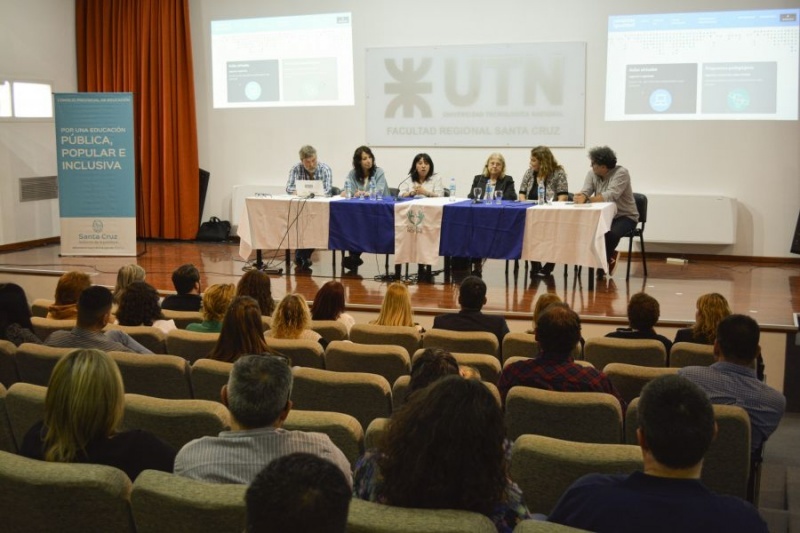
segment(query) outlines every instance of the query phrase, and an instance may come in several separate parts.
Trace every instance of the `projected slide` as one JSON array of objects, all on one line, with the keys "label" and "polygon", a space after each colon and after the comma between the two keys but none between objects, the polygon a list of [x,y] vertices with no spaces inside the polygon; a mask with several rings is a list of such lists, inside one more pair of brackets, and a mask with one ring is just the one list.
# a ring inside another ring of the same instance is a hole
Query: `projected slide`
[{"label": "projected slide", "polygon": [[605,120],[798,120],[798,93],[800,33],[800,9],[609,16]]},{"label": "projected slide", "polygon": [[318,15],[215,21],[211,22],[213,106],[218,108],[354,105],[354,93],[351,18],[350,12]]}]

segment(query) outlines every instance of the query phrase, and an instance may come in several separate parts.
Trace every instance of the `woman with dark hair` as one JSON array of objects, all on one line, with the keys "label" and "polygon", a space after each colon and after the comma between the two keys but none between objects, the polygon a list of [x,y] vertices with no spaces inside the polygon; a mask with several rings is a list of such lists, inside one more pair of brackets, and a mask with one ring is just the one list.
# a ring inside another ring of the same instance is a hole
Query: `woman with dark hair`
[{"label": "woman with dark hair", "polygon": [[411,187],[407,190],[401,191],[400,196],[405,197],[425,196],[426,197],[438,197],[443,196],[444,192],[443,184],[440,176],[434,172],[434,164],[428,153],[419,153],[414,158],[407,179],[411,179]]},{"label": "woman with dark hair", "polygon": [[483,383],[454,376],[448,376],[415,394],[391,418],[384,438],[377,449],[369,451],[356,463],[354,471],[354,495],[358,498],[399,507],[464,510],[484,514],[494,522],[499,532],[511,532],[516,524],[531,516],[523,501],[521,489],[508,478],[509,451],[502,412],[496,400]]},{"label": "woman with dark hair", "polygon": [[240,279],[237,285],[236,296],[249,296],[255,299],[258,303],[260,307],[262,316],[271,316],[275,308],[275,302],[271,294],[271,281],[269,277],[265,272],[256,269],[246,272]]},{"label": "woman with dark hair", "polygon": [[696,322],[692,327],[679,329],[676,333],[674,343],[681,342],[687,342],[700,344],[713,345],[716,339],[716,333],[719,323],[726,317],[732,314],[731,309],[725,297],[718,293],[709,293],[700,296],[697,300],[696,305]]},{"label": "woman with dark hair", "polygon": [[[384,196],[389,196],[389,190],[383,169],[376,166],[374,154],[368,146],[360,146],[355,150],[352,161],[353,168],[346,177],[343,195],[345,195],[348,187],[354,198],[369,197],[370,187],[374,182],[376,192],[380,192]],[[343,259],[342,263],[345,268],[352,270],[364,263],[361,257],[361,252],[351,252]]]},{"label": "woman with dark hair", "polygon": [[406,402],[414,392],[422,389],[442,378],[449,375],[460,375],[460,369],[458,363],[451,353],[441,348],[427,348],[414,362],[412,365],[409,384],[406,393]]},{"label": "woman with dark hair", "polygon": [[16,346],[26,343],[32,343],[41,344],[42,342],[33,332],[33,327],[31,321],[31,312],[24,289],[19,285],[12,283],[2,283],[0,287],[0,339],[10,341]]},{"label": "woman with dark hair", "polygon": [[270,353],[265,340],[264,331],[260,306],[254,298],[247,296],[239,296],[234,299],[223,318],[221,331],[218,339],[208,358],[225,362],[233,363],[243,355]]},{"label": "woman with dark hair", "polygon": [[343,285],[337,281],[328,281],[319,290],[314,298],[310,311],[312,320],[334,320],[342,323],[346,328],[348,333],[355,323],[355,319],[345,311],[345,290]]},{"label": "woman with dark hair", "polygon": [[116,320],[119,325],[126,326],[151,326],[159,329],[166,334],[177,328],[174,321],[165,319],[159,303],[159,296],[157,290],[149,284],[143,281],[134,281],[128,285],[121,295],[116,313]]}]

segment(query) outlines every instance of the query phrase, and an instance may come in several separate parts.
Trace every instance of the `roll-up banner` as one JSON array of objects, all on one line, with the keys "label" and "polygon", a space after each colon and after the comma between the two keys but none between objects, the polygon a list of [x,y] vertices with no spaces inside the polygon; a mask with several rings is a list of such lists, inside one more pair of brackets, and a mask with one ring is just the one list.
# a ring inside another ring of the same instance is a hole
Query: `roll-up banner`
[{"label": "roll-up banner", "polygon": [[135,171],[133,93],[55,93],[55,117],[61,235],[61,254],[67,256],[136,256]]}]

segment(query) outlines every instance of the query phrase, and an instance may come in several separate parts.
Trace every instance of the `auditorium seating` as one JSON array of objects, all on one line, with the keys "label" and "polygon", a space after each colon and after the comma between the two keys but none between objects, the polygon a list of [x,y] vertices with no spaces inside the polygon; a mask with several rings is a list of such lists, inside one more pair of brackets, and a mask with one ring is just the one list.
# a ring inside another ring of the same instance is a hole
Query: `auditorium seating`
[{"label": "auditorium seating", "polygon": [[[501,367],[499,360],[494,356],[483,353],[464,353],[452,352],[451,354],[460,366],[468,366],[478,371],[481,380],[486,382],[497,383],[500,375]],[[412,365],[425,351],[425,349],[419,349],[414,355],[412,359]]]},{"label": "auditorium seating", "polygon": [[433,328],[424,335],[422,348],[441,348],[450,352],[467,353],[481,353],[491,355],[498,358],[499,344],[497,338],[493,333],[485,332],[461,332]]},{"label": "auditorium seating", "polygon": [[194,398],[220,402],[221,400],[221,387],[227,384],[233,364],[225,362],[208,359],[200,359],[191,366],[191,371],[190,375]]},{"label": "auditorium seating", "polygon": [[370,502],[354,498],[351,502],[348,516],[347,533],[461,533],[465,532],[476,533],[496,533],[497,529],[489,518],[481,514],[466,511],[450,510],[417,509],[396,507]]},{"label": "auditorium seating", "polygon": [[391,418],[375,418],[369,425],[365,433],[364,444],[365,449],[368,450],[374,449],[378,447],[380,440],[385,435]]},{"label": "auditorium seating", "polygon": [[512,446],[510,476],[522,489],[528,509],[533,513],[549,514],[563,493],[571,484],[584,475],[592,473],[624,474],[643,469],[641,449],[637,446],[621,444],[609,444],[576,442],[538,435],[521,435]]},{"label": "auditorium seating", "polygon": [[166,339],[167,354],[182,356],[191,363],[202,358],[208,357],[211,351],[214,347],[219,337],[219,333],[213,333],[195,332],[179,329],[170,331]]},{"label": "auditorium seating", "polygon": [[292,366],[299,366],[322,369],[325,368],[324,349],[318,341],[305,339],[278,339],[267,337],[266,342],[269,349],[278,353],[284,355],[290,359]]},{"label": "auditorium seating", "polygon": [[585,530],[573,528],[571,527],[535,519],[521,521],[514,529],[512,533],[572,533],[585,532]]},{"label": "auditorium seating", "polygon": [[62,330],[70,331],[76,326],[76,319],[61,320],[51,319],[33,316],[31,319],[34,334],[41,340],[44,342],[51,333],[55,331]]},{"label": "auditorium seating", "polygon": [[0,519],[0,529],[7,532],[36,531],[57,531],[61,533],[77,533],[111,531],[120,533],[136,531],[132,517],[130,500],[131,483],[125,473],[110,466],[87,464],[74,464],[39,461],[0,451],[0,501],[4,510]]},{"label": "auditorium seating", "polygon": [[32,426],[44,418],[44,405],[47,387],[25,383],[18,383],[7,389],[5,401],[6,411],[17,450],[21,447],[24,437]]},{"label": "auditorium seating", "polygon": [[589,338],[584,346],[584,358],[596,367],[601,369],[610,363],[624,363],[642,366],[663,367],[667,365],[667,355],[665,347],[660,341],[651,339],[622,339],[605,337]]},{"label": "auditorium seating", "polygon": [[[503,369],[510,365],[515,363],[527,359],[531,359],[526,357],[520,357],[511,357],[505,360],[503,365]],[[573,362],[578,365],[585,367],[595,368],[593,364],[587,361],[580,359],[574,359]]]},{"label": "auditorium seating", "polygon": [[33,301],[31,305],[31,310],[32,316],[37,317],[46,318],[47,316],[49,307],[55,303],[54,300],[38,298]]},{"label": "auditorium seating", "polygon": [[514,440],[524,434],[534,434],[578,442],[611,443],[620,443],[622,438],[623,420],[621,407],[617,398],[610,394],[594,392],[572,392],[550,391],[531,387],[515,386],[508,393],[505,406],[505,415],[508,438]]},{"label": "auditorium seating", "polygon": [[55,365],[62,356],[73,350],[72,348],[64,348],[52,347],[30,343],[24,343],[17,348],[16,355],[17,368],[20,381],[45,386],[48,384],[51,372]]},{"label": "auditorium seating", "polygon": [[187,361],[180,357],[172,355],[162,355],[158,354],[146,355],[124,352],[108,352],[117,364],[121,374],[126,392],[168,399],[189,399],[193,397],[190,378],[190,367]]},{"label": "auditorium seating", "polygon": [[360,422],[348,414],[318,411],[307,411],[292,409],[283,424],[283,429],[323,433],[329,436],[335,445],[342,451],[353,466],[364,450],[365,434]]},{"label": "auditorium seating", "polygon": [[311,368],[293,367],[294,383],[291,398],[295,409],[317,411],[330,411],[348,414],[356,418],[364,429],[373,419],[390,416],[392,411],[391,387],[385,378],[374,374],[345,372],[337,372]]},{"label": "auditorium seating", "polygon": [[[726,405],[713,405],[714,413],[718,428],[717,436],[712,443],[704,458],[701,481],[713,491],[746,499],[748,495],[748,482],[750,471],[750,450],[751,434],[749,417],[746,411],[738,406]],[[636,444],[636,430],[638,426],[638,398],[627,407],[625,437],[628,444]]]},{"label": "auditorium seating", "polygon": [[200,323],[204,320],[201,311],[178,311],[163,309],[162,312],[166,320],[173,320],[179,329],[186,329],[187,326],[192,323]]},{"label": "auditorium seating", "polygon": [[216,533],[240,533],[245,530],[245,509],[244,496],[248,486],[240,485],[208,483],[154,470],[145,470],[137,478],[130,496],[137,533],[171,533],[177,531],[212,531]]},{"label": "auditorium seating", "polygon": [[13,384],[19,380],[16,358],[17,348],[12,342],[5,340],[0,340],[0,384],[10,387]]},{"label": "auditorium seating", "polygon": [[346,326],[341,322],[334,320],[312,320],[309,328],[320,334],[325,341],[332,342],[338,340],[347,340],[349,336]]},{"label": "auditorium seating", "polygon": [[398,377],[409,374],[411,365],[410,358],[405,348],[395,345],[362,344],[346,341],[333,341],[327,347],[325,353],[325,368],[332,371],[349,372],[360,372],[376,374],[384,377],[390,383],[394,383]]},{"label": "auditorium seating", "polygon": [[166,347],[166,336],[163,331],[158,328],[151,326],[123,326],[112,324],[108,324],[104,330],[115,329],[123,331],[130,336],[140,344],[155,354],[164,354],[168,353]]},{"label": "auditorium seating", "polygon": [[625,401],[629,403],[640,395],[642,388],[650,381],[662,375],[677,374],[678,369],[666,367],[650,367],[621,363],[609,363],[603,370]]},{"label": "auditorium seating", "polygon": [[364,344],[395,345],[405,348],[410,359],[421,345],[421,335],[415,326],[382,326],[370,324],[355,324],[351,329],[349,336],[350,340],[356,343]]},{"label": "auditorium seating", "polygon": [[670,352],[669,363],[669,367],[704,366],[709,366],[716,362],[713,350],[713,345],[708,345],[686,342],[678,342],[673,345]]},{"label": "auditorium seating", "polygon": [[[503,362],[512,357],[525,357],[530,358],[538,356],[540,348],[532,333],[528,333],[510,332],[503,338],[502,349]],[[575,360],[582,359],[581,344],[577,343],[571,354]]]},{"label": "auditorium seating", "polygon": [[6,400],[7,390],[0,382],[0,451],[4,451],[12,453],[17,453],[17,448],[16,443],[8,416],[6,406]]}]

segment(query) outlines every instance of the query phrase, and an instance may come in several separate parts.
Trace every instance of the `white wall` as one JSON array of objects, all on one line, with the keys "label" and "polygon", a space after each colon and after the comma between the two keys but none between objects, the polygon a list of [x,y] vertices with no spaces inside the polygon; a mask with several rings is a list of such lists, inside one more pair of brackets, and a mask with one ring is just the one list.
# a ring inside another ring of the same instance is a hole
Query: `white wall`
[{"label": "white wall", "polygon": [[[215,215],[229,220],[232,185],[245,183],[284,184],[289,167],[295,163],[299,146],[312,143],[318,150],[320,159],[333,167],[335,184],[341,185],[354,149],[365,141],[365,48],[377,47],[533,42],[582,41],[587,43],[586,147],[605,144],[616,150],[620,163],[630,169],[635,190],[648,193],[728,195],[739,200],[736,245],[653,245],[649,251],[776,257],[791,257],[789,250],[800,203],[800,122],[604,122],[607,17],[612,14],[651,12],[796,7],[798,1],[778,0],[765,7],[759,0],[743,0],[726,2],[677,0],[670,3],[635,0],[563,0],[559,2],[536,0],[456,1],[450,0],[389,2],[385,0],[266,2],[259,0],[189,0],[191,6],[201,167],[211,171],[211,181],[203,218]],[[248,109],[212,110],[211,103],[209,29],[211,20],[253,16],[280,16],[341,11],[353,12],[356,106],[346,107]],[[460,192],[465,191],[493,148],[407,148],[375,147],[376,161],[386,172],[391,187],[404,177],[416,151],[430,152],[440,173],[456,176]],[[589,167],[585,149],[555,149],[555,154],[569,174],[570,188],[579,188]],[[528,165],[528,148],[501,149],[508,163],[508,173],[519,179]]]},{"label": "white wall", "polygon": [[[77,88],[74,3],[69,0],[12,0],[4,2],[0,19],[0,82],[4,77],[50,82],[55,92],[74,92]],[[18,179],[23,177],[56,176],[55,130],[53,121],[13,122],[0,120],[0,245],[59,236],[58,200],[48,200],[20,203]]]}]

